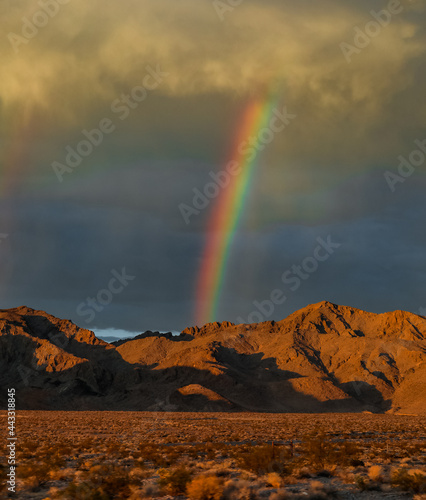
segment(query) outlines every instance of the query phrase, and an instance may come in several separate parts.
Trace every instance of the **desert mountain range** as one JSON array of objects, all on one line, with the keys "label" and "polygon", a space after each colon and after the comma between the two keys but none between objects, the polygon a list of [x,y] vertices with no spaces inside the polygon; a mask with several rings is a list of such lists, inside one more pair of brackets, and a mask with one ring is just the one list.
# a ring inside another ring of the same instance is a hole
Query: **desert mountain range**
[{"label": "desert mountain range", "polygon": [[147,332],[132,339],[118,341],[111,344],[97,338],[90,330],[79,328],[72,322],[26,307],[0,310],[0,363],[1,407],[6,408],[6,387],[16,387],[18,409],[55,409],[188,411],[327,412],[384,412],[414,414],[426,413],[426,317],[402,311],[375,314],[327,302],[321,302],[306,307],[277,322],[271,321],[255,324],[210,323],[202,327],[187,328],[179,336]]}]

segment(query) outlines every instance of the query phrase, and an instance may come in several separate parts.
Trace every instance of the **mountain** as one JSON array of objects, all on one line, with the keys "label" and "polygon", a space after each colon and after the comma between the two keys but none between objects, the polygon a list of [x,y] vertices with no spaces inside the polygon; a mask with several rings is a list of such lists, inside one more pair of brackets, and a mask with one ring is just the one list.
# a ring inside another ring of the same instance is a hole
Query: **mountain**
[{"label": "mountain", "polygon": [[[202,327],[187,328],[179,335],[148,332],[131,339],[108,343],[97,338],[91,331],[79,328],[70,321],[59,319],[44,312],[22,307],[0,311],[0,386],[16,387],[19,409],[86,409],[202,411],[337,412],[390,412],[417,414],[426,413],[426,317],[402,311],[374,314],[324,301],[304,308],[277,322],[271,321],[255,324],[210,323]],[[7,390],[2,390],[0,404],[5,407]]]}]

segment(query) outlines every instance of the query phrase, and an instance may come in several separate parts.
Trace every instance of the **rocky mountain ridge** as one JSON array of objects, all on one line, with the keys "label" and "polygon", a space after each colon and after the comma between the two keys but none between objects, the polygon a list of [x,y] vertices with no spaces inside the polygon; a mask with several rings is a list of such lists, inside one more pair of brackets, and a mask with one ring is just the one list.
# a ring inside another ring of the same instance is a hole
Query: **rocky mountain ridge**
[{"label": "rocky mountain ridge", "polygon": [[[146,332],[134,338],[109,344],[97,338],[91,331],[79,328],[73,323],[27,307],[0,310],[0,381],[2,387],[16,387],[19,409],[63,409],[185,411],[368,412],[426,413],[426,317],[402,311],[374,314],[324,301],[306,307],[277,322],[271,321],[255,324],[212,323],[199,327],[186,328],[180,335]],[[0,402],[4,408],[6,390],[2,390]]]}]

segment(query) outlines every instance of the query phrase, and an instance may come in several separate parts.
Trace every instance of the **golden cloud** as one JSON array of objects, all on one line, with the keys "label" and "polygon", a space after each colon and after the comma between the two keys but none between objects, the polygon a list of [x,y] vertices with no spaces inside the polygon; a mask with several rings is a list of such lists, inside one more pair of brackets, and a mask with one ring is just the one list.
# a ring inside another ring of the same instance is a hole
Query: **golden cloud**
[{"label": "golden cloud", "polygon": [[[404,2],[404,11],[394,17],[365,48],[353,55],[351,64],[345,58],[340,45],[344,42],[353,44],[356,25],[362,29],[372,18],[368,3],[350,7],[336,1],[325,1],[309,10],[287,1],[277,2],[244,1],[220,20],[212,1],[188,0],[127,0],[120,2],[73,0],[59,6],[59,10],[35,36],[13,49],[10,33],[22,36],[23,16],[30,20],[46,0],[36,4],[28,0],[14,1],[0,7],[0,16],[5,20],[5,36],[1,45],[2,75],[0,81],[0,98],[7,116],[16,112],[28,117],[35,108],[51,116],[60,116],[64,123],[79,123],[99,105],[108,105],[118,96],[141,84],[148,65],[161,67],[168,75],[158,92],[173,96],[185,96],[222,93],[244,96],[273,80],[285,82],[285,98],[289,106],[306,118],[294,127],[295,134],[300,126],[313,137],[319,137],[318,146],[321,151],[322,134],[325,124],[336,131],[336,137],[340,138],[341,122],[350,121],[352,134],[361,133],[364,127],[378,126],[386,120],[388,107],[401,93],[415,85],[416,73],[414,61],[424,57],[426,46],[424,25],[410,12],[423,8],[425,1]],[[419,123],[424,112],[419,104],[419,118],[411,117],[414,123]]]}]

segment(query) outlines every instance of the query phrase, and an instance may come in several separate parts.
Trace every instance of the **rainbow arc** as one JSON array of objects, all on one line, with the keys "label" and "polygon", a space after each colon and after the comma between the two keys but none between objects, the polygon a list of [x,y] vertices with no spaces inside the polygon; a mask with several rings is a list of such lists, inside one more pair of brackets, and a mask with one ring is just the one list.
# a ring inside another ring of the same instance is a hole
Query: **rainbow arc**
[{"label": "rainbow arc", "polygon": [[275,93],[269,92],[262,97],[251,100],[245,110],[237,133],[235,137],[227,165],[233,162],[240,166],[238,174],[232,177],[230,184],[221,192],[215,205],[209,221],[201,266],[198,277],[196,292],[196,313],[195,322],[199,325],[216,320],[221,294],[229,264],[232,245],[240,220],[245,208],[258,161],[259,156],[265,148],[262,131],[269,128],[273,112],[277,104],[277,98]]}]

